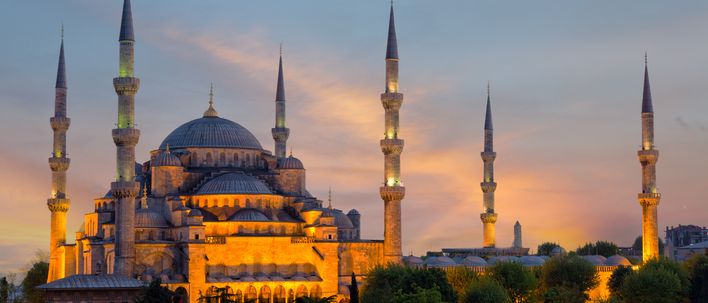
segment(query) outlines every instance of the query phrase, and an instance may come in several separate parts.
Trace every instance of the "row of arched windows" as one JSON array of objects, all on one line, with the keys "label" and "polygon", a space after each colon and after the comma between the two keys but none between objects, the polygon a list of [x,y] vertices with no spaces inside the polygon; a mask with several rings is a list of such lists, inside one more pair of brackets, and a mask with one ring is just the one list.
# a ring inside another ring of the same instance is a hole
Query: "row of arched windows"
[{"label": "row of arched windows", "polygon": [[223,207],[254,208],[279,208],[280,206],[277,202],[272,200],[266,199],[266,200],[259,198],[252,200],[247,198],[242,202],[240,199],[236,198],[231,199],[227,198],[218,199],[214,198],[210,199],[206,198],[194,198],[187,206],[194,207]]},{"label": "row of arched windows", "polygon": [[205,293],[201,295],[200,302],[213,303],[219,303],[221,298],[225,297],[233,302],[282,303],[287,303],[294,302],[298,298],[308,296],[319,300],[322,296],[322,291],[319,285],[313,286],[308,293],[308,288],[303,284],[294,289],[285,290],[287,289],[281,285],[277,285],[272,291],[269,286],[265,285],[257,289],[252,284],[244,289],[239,289],[235,290],[229,286],[222,288],[218,288],[212,285]]},{"label": "row of arched windows", "polygon": [[192,166],[205,167],[242,167],[246,168],[251,167],[265,167],[265,161],[260,157],[255,154],[240,152],[242,153],[230,153],[222,152],[218,153],[207,152],[202,155],[195,151],[192,151],[190,161]]}]

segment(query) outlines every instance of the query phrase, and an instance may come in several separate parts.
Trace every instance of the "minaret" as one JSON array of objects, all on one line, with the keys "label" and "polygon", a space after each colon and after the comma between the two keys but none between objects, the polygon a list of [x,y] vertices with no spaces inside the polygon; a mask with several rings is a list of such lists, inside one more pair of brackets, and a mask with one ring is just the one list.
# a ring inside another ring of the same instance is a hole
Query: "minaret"
[{"label": "minaret", "polygon": [[483,213],[479,214],[483,225],[483,247],[495,247],[495,224],[497,220],[497,215],[494,211],[494,193],[497,185],[494,179],[494,169],[493,164],[497,154],[493,150],[493,132],[491,106],[489,84],[487,87],[487,98],[485,119],[484,128],[484,150],[480,153],[484,164],[483,173],[483,180],[480,185],[483,193]]},{"label": "minaret", "polygon": [[66,240],[66,215],[70,205],[70,201],[67,196],[66,191],[66,173],[70,164],[70,160],[67,156],[66,149],[66,133],[70,125],[70,120],[67,116],[67,88],[64,53],[63,26],[62,27],[62,35],[59,58],[55,90],[55,111],[54,116],[50,118],[50,124],[53,131],[53,149],[52,156],[49,160],[49,165],[52,172],[52,178],[51,197],[46,201],[51,214],[50,250],[50,262],[48,278],[48,282],[63,278],[65,275],[65,258],[62,246]]},{"label": "minaret", "polygon": [[133,267],[135,260],[135,237],[134,224],[136,204],[135,199],[139,192],[139,183],[135,181],[135,147],[138,142],[140,131],[135,128],[134,113],[134,97],[139,88],[140,80],[134,77],[134,36],[130,0],[124,0],[120,34],[119,39],[120,46],[119,67],[119,76],[113,79],[113,84],[118,97],[118,116],[117,127],[111,131],[117,150],[117,170],[116,181],[111,184],[111,191],[117,202],[116,216],[115,265],[114,273],[129,277],[133,275]]},{"label": "minaret", "polygon": [[279,162],[286,157],[286,142],[289,136],[290,129],[286,127],[285,120],[286,122],[285,99],[285,94],[283,74],[282,49],[282,44],[280,50],[279,67],[277,85],[275,101],[276,105],[275,127],[271,129],[273,138],[275,142],[275,154]]},{"label": "minaret", "polygon": [[519,222],[517,220],[514,226],[514,238],[512,246],[514,248],[522,248],[522,228]]},{"label": "minaret", "polygon": [[657,213],[657,207],[660,201],[661,195],[658,193],[656,185],[656,163],[660,152],[654,148],[654,117],[649,80],[647,58],[645,53],[645,69],[641,118],[642,116],[642,143],[641,150],[638,151],[638,157],[642,167],[642,191],[638,196],[639,203],[642,207],[642,218],[643,230],[642,235],[643,243],[642,247],[643,261],[659,258]]},{"label": "minaret", "polygon": [[380,145],[385,156],[384,175],[384,184],[380,189],[380,194],[385,203],[384,212],[384,263],[402,263],[401,218],[401,201],[405,195],[405,189],[402,184],[400,173],[400,156],[405,142],[398,138],[399,130],[399,110],[403,101],[403,95],[398,92],[398,56],[393,7],[391,4],[386,55],[386,81],[385,92],[381,94],[381,99],[385,112],[385,138],[380,141]]}]

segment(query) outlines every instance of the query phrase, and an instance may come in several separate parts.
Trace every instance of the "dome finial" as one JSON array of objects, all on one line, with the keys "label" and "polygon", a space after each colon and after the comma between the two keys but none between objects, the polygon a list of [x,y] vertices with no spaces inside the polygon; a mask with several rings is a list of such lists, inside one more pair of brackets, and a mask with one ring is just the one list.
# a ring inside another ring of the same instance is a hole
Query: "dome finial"
[{"label": "dome finial", "polygon": [[169,143],[167,144],[166,145],[166,153],[170,153]]},{"label": "dome finial", "polygon": [[203,116],[206,117],[218,117],[218,113],[217,112],[213,107],[214,102],[213,101],[214,96],[213,89],[213,81],[210,86],[209,101],[209,106],[207,110],[205,111]]},{"label": "dome finial", "polygon": [[332,207],[332,194],[331,185],[329,186],[328,195],[328,207],[331,211]]}]

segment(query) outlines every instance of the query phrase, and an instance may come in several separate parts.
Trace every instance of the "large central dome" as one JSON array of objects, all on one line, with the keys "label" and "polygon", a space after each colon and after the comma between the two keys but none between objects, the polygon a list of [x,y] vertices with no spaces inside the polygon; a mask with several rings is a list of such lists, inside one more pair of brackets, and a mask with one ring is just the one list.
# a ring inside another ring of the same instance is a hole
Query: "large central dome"
[{"label": "large central dome", "polygon": [[262,150],[262,147],[254,135],[247,129],[235,122],[215,116],[206,116],[188,122],[178,127],[167,136],[160,145],[160,149],[165,149],[168,144],[171,149],[194,147],[240,148]]}]

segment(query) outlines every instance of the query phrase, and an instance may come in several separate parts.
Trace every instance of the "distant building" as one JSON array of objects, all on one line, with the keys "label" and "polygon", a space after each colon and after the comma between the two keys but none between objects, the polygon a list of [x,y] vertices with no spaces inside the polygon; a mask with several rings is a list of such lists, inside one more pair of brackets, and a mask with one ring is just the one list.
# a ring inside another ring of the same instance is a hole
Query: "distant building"
[{"label": "distant building", "polygon": [[146,284],[145,282],[130,278],[118,275],[111,275],[101,274],[91,275],[79,274],[56,280],[38,287],[46,292],[45,302],[90,302],[97,303],[120,302],[133,302],[139,296]]},{"label": "distant building", "polygon": [[707,245],[706,241],[708,241],[708,228],[694,225],[680,225],[676,227],[672,226],[671,227],[667,226],[665,232],[666,233],[665,238],[665,255],[672,260],[683,260],[689,255],[698,251],[703,251]]}]

